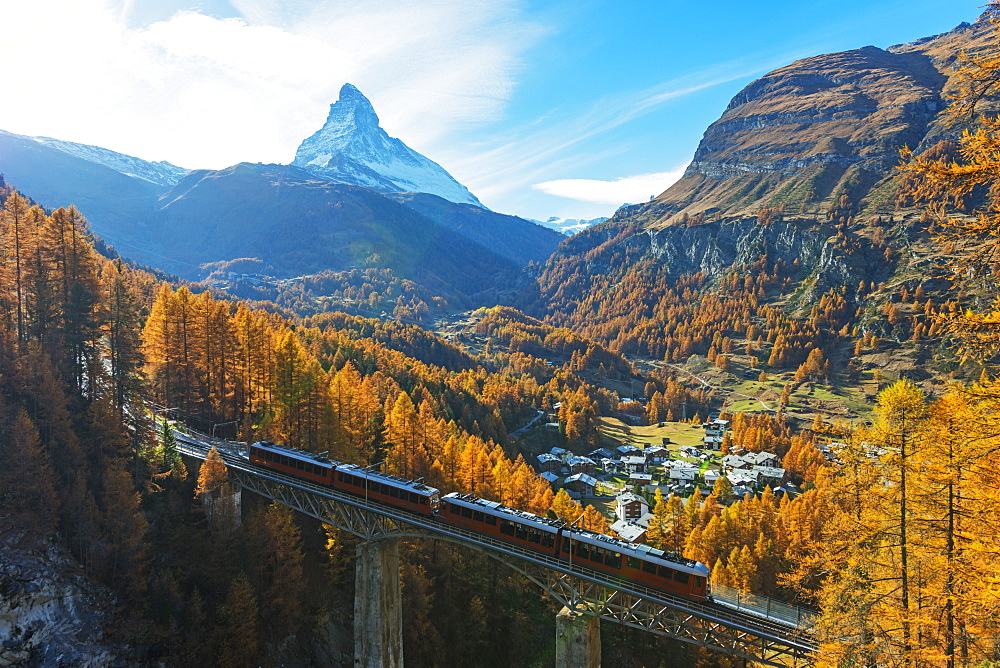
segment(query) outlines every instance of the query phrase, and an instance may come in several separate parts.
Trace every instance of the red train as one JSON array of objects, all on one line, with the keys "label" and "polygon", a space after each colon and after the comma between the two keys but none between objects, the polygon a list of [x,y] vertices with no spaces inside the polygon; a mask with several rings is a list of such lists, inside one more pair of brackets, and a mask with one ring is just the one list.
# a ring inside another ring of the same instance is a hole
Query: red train
[{"label": "red train", "polygon": [[342,464],[322,456],[267,442],[257,442],[248,447],[250,461],[265,467],[409,511],[436,518],[441,521],[624,578],[650,588],[699,600],[707,600],[709,569],[702,564],[675,556],[643,544],[634,544],[513,509],[496,502],[457,493],[450,493],[441,498],[438,490],[423,483],[373,471],[351,464]]},{"label": "red train", "polygon": [[435,514],[439,503],[439,491],[421,483],[374,471],[356,465],[339,463],[323,456],[263,441],[249,445],[250,462],[314,482],[337,488],[343,491],[418,513],[429,515]]},{"label": "red train", "polygon": [[707,579],[710,570],[700,563],[676,557],[668,557],[665,552],[643,544],[633,544],[605,535],[573,527],[504,506],[496,502],[451,492],[443,497],[438,516],[446,522],[517,544],[595,569],[613,574],[643,585],[673,594],[704,600],[708,598]]}]

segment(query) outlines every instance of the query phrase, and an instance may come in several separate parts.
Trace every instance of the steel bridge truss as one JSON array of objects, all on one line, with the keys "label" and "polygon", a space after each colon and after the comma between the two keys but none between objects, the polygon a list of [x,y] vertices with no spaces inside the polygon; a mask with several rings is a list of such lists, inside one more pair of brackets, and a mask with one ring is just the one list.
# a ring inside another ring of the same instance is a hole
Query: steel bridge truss
[{"label": "steel bridge truss", "polygon": [[544,563],[447,532],[429,529],[410,519],[387,515],[383,509],[369,509],[357,504],[362,500],[347,500],[264,476],[230,467],[230,479],[240,486],[368,541],[405,538],[444,540],[476,549],[517,572],[547,592],[554,600],[572,610],[582,609],[607,621],[704,647],[769,666],[804,668],[814,665],[811,655],[815,648],[809,638],[794,641],[736,626],[723,620],[682,610],[653,599],[590,580],[578,574],[554,570],[551,564]]},{"label": "steel bridge truss", "polygon": [[[254,470],[230,448],[218,442],[220,452],[229,465],[229,480],[241,487],[368,541],[408,538],[443,540],[475,549],[517,572],[547,592],[554,600],[570,609],[597,616],[604,620],[711,649],[761,664],[779,667],[806,668],[812,666],[816,644],[808,633],[768,622],[705,608],[699,610],[680,602],[672,606],[656,597],[604,582],[589,575],[576,565],[463,529],[418,516],[411,516],[341,492],[292,478],[283,479],[282,474]],[[207,446],[202,440],[185,437],[177,443],[185,454],[204,459]]]}]

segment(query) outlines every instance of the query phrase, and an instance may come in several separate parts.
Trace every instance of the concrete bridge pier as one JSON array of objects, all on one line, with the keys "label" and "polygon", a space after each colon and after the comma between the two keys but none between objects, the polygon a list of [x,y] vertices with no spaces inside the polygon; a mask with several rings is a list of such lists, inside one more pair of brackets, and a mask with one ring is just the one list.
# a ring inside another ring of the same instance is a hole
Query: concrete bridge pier
[{"label": "concrete bridge pier", "polygon": [[558,613],[556,621],[556,668],[600,668],[601,656],[600,618],[595,615],[585,614],[588,609],[586,605],[581,603],[572,610],[566,606]]},{"label": "concrete bridge pier", "polygon": [[357,548],[355,608],[354,622],[355,654],[354,665],[359,668],[403,668],[402,609],[399,573],[399,540],[383,539],[359,544]]}]

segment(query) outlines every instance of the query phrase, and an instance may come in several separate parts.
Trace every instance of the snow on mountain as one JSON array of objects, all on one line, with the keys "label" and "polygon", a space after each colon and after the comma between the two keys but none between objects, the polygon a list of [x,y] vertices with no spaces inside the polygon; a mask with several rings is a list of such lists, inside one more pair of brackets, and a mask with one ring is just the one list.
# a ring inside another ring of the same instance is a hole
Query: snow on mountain
[{"label": "snow on mountain", "polygon": [[475,196],[438,164],[411,149],[398,139],[390,137],[379,125],[379,120],[369,100],[353,85],[345,83],[340,92],[338,101],[331,105],[329,114],[324,127],[301,143],[292,164],[330,180],[395,192],[421,192],[433,194],[454,202],[483,206]]},{"label": "snow on mountain", "polygon": [[570,219],[555,217],[551,217],[545,221],[532,221],[541,225],[557,231],[569,236],[571,236],[587,228],[605,221],[608,217],[601,217],[590,219]]},{"label": "snow on mountain", "polygon": [[191,170],[182,168],[165,161],[150,162],[100,147],[64,141],[47,137],[29,137],[33,140],[67,154],[95,163],[103,165],[128,176],[163,186],[174,186]]}]

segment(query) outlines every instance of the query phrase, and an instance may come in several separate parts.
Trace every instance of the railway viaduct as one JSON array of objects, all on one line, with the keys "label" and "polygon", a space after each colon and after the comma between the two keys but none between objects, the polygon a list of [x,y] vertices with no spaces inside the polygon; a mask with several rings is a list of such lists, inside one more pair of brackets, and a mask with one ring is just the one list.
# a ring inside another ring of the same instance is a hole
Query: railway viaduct
[{"label": "railway viaduct", "polygon": [[241,448],[242,444],[212,438],[183,428],[175,432],[179,450],[186,456],[203,460],[214,444],[229,468],[230,482],[362,538],[356,553],[355,642],[354,665],[360,668],[403,668],[402,611],[399,575],[399,539],[413,537],[446,540],[479,551],[520,573],[564,606],[556,619],[556,668],[597,668],[601,663],[600,622],[604,620],[705,647],[763,665],[798,668],[812,667],[816,644],[810,630],[813,615],[807,611],[761,597],[713,590],[713,602],[701,602],[668,595],[575,563],[570,563],[422,516],[413,514],[251,464]]}]

